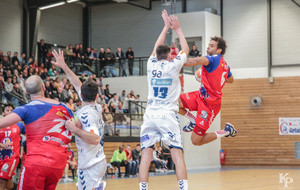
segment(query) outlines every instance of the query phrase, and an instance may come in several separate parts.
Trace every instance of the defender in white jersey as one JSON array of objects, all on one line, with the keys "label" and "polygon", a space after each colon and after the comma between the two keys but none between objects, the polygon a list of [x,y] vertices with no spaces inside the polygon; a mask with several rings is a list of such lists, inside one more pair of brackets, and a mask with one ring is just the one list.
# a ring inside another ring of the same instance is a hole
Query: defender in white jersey
[{"label": "defender in white jersey", "polygon": [[[62,51],[60,49],[58,55],[56,51],[53,52],[57,62],[51,62],[54,64],[62,68],[71,82],[74,86],[77,91],[80,98],[82,102],[83,107],[76,112],[76,116],[80,121],[75,124],[74,120],[68,120],[66,123],[66,128],[72,132],[76,133],[75,139],[78,150],[78,168],[77,172],[78,176],[78,181],[77,185],[79,190],[102,190],[106,187],[106,182],[102,181],[103,177],[105,174],[107,168],[106,165],[106,157],[103,151],[103,135],[104,129],[102,117],[102,107],[98,104],[95,103],[95,101],[98,97],[98,85],[94,82],[92,80],[88,80],[82,84],[79,79],[69,68],[65,63]],[[81,133],[77,133],[78,130],[82,131]]]},{"label": "defender in white jersey", "polygon": [[[140,181],[140,190],[148,190],[148,173],[153,151],[153,145],[161,140],[162,140],[165,146],[171,149],[172,158],[176,166],[177,177],[179,186],[181,190],[187,190],[188,188],[186,168],[184,164],[181,137],[181,132],[177,116],[177,112],[179,111],[178,99],[181,92],[179,73],[182,67],[187,60],[187,56],[185,52],[189,52],[188,44],[187,43],[180,28],[180,25],[177,17],[173,16],[168,17],[167,13],[164,9],[162,15],[165,25],[154,47],[154,49],[148,61],[147,66],[148,96],[148,102],[143,124],[141,127],[141,138],[142,154],[140,168],[140,173],[139,177]],[[170,46],[163,44],[167,32],[170,27],[175,30],[179,38],[182,50],[173,61],[170,60]]]}]

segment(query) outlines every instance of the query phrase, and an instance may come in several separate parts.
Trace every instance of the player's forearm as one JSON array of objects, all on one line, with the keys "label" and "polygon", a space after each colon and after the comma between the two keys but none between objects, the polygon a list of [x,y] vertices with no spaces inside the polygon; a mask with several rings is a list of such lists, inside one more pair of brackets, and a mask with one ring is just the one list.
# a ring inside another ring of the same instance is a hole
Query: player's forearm
[{"label": "player's forearm", "polygon": [[189,53],[189,48],[186,40],[180,27],[179,29],[177,29],[175,30],[179,39],[182,50],[184,52],[187,54]]},{"label": "player's forearm", "polygon": [[208,59],[204,56],[200,57],[192,58],[187,59],[187,63],[184,64],[183,67],[187,67],[199,65],[205,65],[205,66],[209,64],[209,63]]},{"label": "player's forearm", "polygon": [[156,53],[156,50],[158,46],[164,44],[165,38],[169,28],[165,26],[164,27],[161,33],[156,42],[153,50],[152,55]]},{"label": "player's forearm", "polygon": [[77,128],[78,129],[73,132],[85,142],[89,144],[91,144],[96,145],[100,143],[100,137],[97,135],[91,132],[87,132],[81,129]]},{"label": "player's forearm", "polygon": [[69,79],[71,83],[75,88],[77,92],[80,90],[82,84],[78,77],[75,74],[69,67],[65,64],[62,68]]}]

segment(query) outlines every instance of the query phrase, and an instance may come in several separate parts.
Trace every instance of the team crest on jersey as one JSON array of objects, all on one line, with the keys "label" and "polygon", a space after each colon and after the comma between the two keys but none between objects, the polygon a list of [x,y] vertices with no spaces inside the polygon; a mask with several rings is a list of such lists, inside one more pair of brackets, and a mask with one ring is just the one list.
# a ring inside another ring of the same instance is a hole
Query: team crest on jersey
[{"label": "team crest on jersey", "polygon": [[7,170],[9,166],[6,162],[2,167],[1,171],[6,172],[8,172],[8,170]]},{"label": "team crest on jersey", "polygon": [[174,59],[181,60],[181,58],[182,57],[178,56]]},{"label": "team crest on jersey", "polygon": [[168,132],[169,135],[172,140],[175,141],[175,135],[177,134],[170,132]]},{"label": "team crest on jersey", "polygon": [[59,111],[55,114],[61,117],[64,117],[64,114],[60,111]]}]

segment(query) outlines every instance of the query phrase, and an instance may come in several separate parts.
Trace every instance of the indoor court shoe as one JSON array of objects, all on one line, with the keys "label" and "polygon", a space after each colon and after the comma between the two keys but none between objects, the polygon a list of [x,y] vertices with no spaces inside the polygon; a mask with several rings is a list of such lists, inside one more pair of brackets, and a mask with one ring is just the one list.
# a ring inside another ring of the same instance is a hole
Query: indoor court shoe
[{"label": "indoor court shoe", "polygon": [[230,134],[224,137],[230,137],[228,136],[235,137],[237,135],[237,131],[232,124],[231,124],[227,122],[225,126],[225,127],[224,131],[228,131],[229,133]]},{"label": "indoor court shoe", "polygon": [[195,124],[191,122],[189,124],[183,127],[183,131],[186,132],[192,132],[195,126]]}]

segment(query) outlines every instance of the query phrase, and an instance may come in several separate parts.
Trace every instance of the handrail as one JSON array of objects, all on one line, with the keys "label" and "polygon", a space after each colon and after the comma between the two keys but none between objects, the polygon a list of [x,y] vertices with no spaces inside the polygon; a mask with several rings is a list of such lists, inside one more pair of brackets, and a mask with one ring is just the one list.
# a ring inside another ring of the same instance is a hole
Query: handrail
[{"label": "handrail", "polygon": [[[25,100],[19,99],[21,98],[16,95],[10,92],[9,92],[6,90],[2,88],[0,88],[0,90],[5,92],[6,93],[11,95],[17,99],[21,102],[25,104],[27,104],[27,102],[23,101]],[[1,95],[2,97],[2,93],[1,91]],[[1,99],[2,101],[2,98]]]}]

